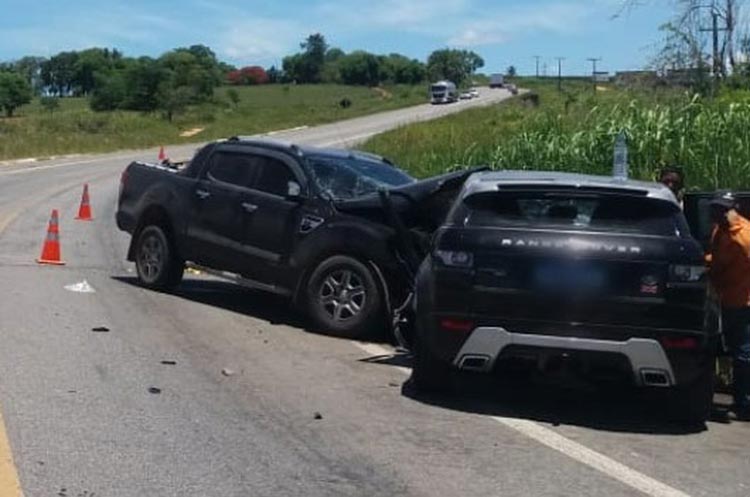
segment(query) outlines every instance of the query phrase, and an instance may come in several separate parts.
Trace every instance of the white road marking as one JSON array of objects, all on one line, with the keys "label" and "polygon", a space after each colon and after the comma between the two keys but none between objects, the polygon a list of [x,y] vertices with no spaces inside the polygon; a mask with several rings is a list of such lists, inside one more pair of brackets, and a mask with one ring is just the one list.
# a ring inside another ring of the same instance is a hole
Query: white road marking
[{"label": "white road marking", "polygon": [[[566,437],[536,422],[529,420],[498,416],[490,416],[491,419],[562,454],[610,477],[648,496],[655,497],[690,497],[690,495],[652,478]],[[376,344],[353,342],[356,347],[373,356],[386,356],[393,355],[393,351]],[[399,367],[395,368],[407,376],[411,373],[410,368]]]},{"label": "white road marking", "polygon": [[69,291],[79,293],[96,293],[96,290],[85,280],[74,284],[66,285],[64,288]]},{"label": "white road marking", "polygon": [[285,129],[271,131],[266,133],[263,133],[259,135],[253,135],[256,136],[271,136],[279,134],[288,133],[308,129],[309,126],[305,125],[301,125],[303,126],[299,126]]},{"label": "white road marking", "polygon": [[[75,165],[79,165],[99,162],[103,159],[100,157],[98,158],[60,163],[51,165],[32,167],[10,171],[0,172],[0,175],[9,175],[22,174],[36,171],[60,168]],[[105,158],[116,160],[132,157],[132,155],[125,156],[116,156]]]}]

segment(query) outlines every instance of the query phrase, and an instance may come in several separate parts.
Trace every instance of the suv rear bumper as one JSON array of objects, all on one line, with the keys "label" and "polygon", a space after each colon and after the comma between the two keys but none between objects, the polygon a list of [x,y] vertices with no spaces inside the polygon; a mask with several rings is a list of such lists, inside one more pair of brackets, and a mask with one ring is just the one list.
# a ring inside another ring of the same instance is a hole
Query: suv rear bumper
[{"label": "suv rear bumper", "polygon": [[481,372],[488,372],[492,371],[498,358],[507,347],[520,346],[581,352],[593,352],[618,354],[627,358],[632,368],[633,380],[637,386],[651,386],[668,387],[677,384],[670,361],[660,343],[653,339],[633,338],[623,342],[572,337],[517,333],[510,332],[500,327],[481,327],[474,330],[456,355],[453,365],[459,369]]}]

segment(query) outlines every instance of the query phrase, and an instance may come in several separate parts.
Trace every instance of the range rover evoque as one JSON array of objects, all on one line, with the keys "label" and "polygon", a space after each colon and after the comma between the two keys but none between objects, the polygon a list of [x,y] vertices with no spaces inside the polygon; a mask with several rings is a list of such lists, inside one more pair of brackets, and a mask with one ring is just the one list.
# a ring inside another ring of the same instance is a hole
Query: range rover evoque
[{"label": "range rover evoque", "polygon": [[432,391],[447,389],[453,369],[485,373],[574,371],[596,380],[622,380],[636,386],[663,389],[681,420],[704,421],[712,405],[714,363],[719,331],[717,307],[707,296],[701,246],[692,237],[681,210],[669,189],[659,184],[575,174],[516,171],[475,173],[467,180],[444,223],[435,234],[429,256],[421,263],[416,282],[416,304],[417,328],[412,383],[417,390]]}]

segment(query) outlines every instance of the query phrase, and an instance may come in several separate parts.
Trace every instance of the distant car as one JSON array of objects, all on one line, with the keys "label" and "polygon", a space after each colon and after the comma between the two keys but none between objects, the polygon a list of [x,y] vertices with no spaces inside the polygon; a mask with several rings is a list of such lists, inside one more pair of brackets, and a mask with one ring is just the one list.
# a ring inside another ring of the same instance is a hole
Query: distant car
[{"label": "distant car", "polygon": [[718,306],[712,297],[706,295],[702,247],[693,238],[680,208],[670,190],[659,184],[563,173],[506,171],[477,173],[466,181],[443,225],[434,232],[430,254],[420,267],[416,283],[416,333],[412,385],[423,392],[448,389],[453,369],[498,375],[537,374],[574,374],[607,384],[618,380],[635,386],[663,390],[677,419],[694,422],[706,421],[712,406],[715,355],[719,341]]},{"label": "distant car", "polygon": [[470,89],[469,92],[472,96],[472,98],[479,98],[480,96],[479,92],[477,88],[474,87]]},{"label": "distant car", "polygon": [[470,91],[464,91],[459,95],[460,100],[469,100],[475,97],[473,95]]}]

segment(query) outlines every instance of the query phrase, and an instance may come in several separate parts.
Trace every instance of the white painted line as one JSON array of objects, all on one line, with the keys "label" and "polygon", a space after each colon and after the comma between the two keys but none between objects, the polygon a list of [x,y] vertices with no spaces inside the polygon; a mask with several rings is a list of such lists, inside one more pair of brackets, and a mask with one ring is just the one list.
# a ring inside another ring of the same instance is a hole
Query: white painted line
[{"label": "white painted line", "polygon": [[120,157],[114,156],[116,157],[102,157],[86,160],[76,161],[36,167],[30,167],[28,168],[10,171],[0,172],[0,175],[11,175],[28,173],[43,170],[53,169],[75,165],[78,165],[94,163],[110,159],[114,160],[125,159],[132,156],[124,156]]},{"label": "white painted line", "polygon": [[[630,487],[646,495],[653,497],[690,497],[690,495],[652,478],[566,437],[536,422],[529,420],[497,416],[492,416],[491,419],[556,451]],[[356,347],[373,356],[388,356],[393,355],[393,351],[376,344],[353,342]],[[399,367],[395,368],[406,375],[411,373],[410,368]]]},{"label": "white painted line", "polygon": [[66,285],[64,288],[69,291],[79,293],[96,293],[95,289],[85,280],[74,284]]},{"label": "white painted line", "polygon": [[258,135],[261,136],[273,136],[273,135],[286,133],[298,131],[308,129],[309,126],[305,125],[301,125],[303,126],[298,126],[296,127],[278,130],[271,131],[264,134]]}]

